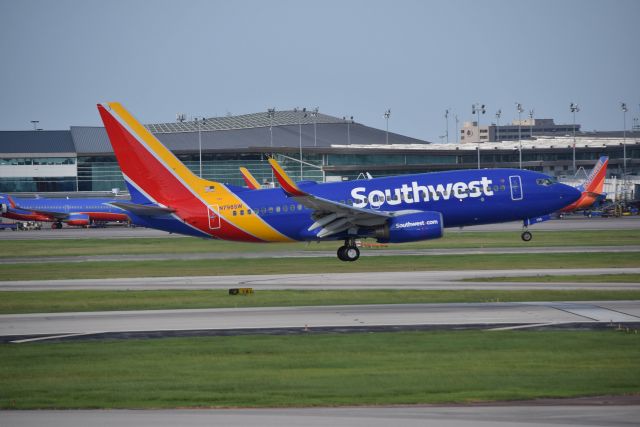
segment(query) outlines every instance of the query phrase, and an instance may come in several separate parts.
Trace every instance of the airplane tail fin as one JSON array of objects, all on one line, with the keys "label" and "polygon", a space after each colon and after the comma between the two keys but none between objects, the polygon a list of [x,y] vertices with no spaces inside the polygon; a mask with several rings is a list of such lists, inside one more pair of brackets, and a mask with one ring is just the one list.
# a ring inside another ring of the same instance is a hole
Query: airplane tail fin
[{"label": "airplane tail fin", "polygon": [[98,109],[134,203],[155,203],[164,206],[171,206],[172,202],[189,198],[196,194],[200,189],[209,188],[213,189],[217,183],[211,182],[200,178],[194,174],[180,161],[150,132],[131,115],[120,103],[113,102],[98,104]]},{"label": "airplane tail fin", "polygon": [[583,185],[583,190],[590,193],[601,194],[603,191],[604,182],[606,177],[606,173],[609,159],[607,156],[601,156],[598,161],[590,173],[587,179]]},{"label": "airplane tail fin", "polygon": [[261,187],[260,183],[256,180],[254,176],[244,167],[240,167],[240,171],[246,184],[248,188],[253,190],[260,189]]}]

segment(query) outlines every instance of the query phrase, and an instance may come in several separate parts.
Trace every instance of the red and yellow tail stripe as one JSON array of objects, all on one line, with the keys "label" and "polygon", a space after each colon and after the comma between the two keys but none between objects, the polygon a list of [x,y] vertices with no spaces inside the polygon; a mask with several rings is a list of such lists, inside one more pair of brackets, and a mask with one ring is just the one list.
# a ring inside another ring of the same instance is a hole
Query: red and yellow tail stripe
[{"label": "red and yellow tail stripe", "polygon": [[240,171],[246,184],[248,188],[255,190],[255,189],[259,189],[262,187],[259,183],[251,173],[244,167],[240,167]]},{"label": "red and yellow tail stripe", "polygon": [[[251,208],[241,199],[223,184],[203,179],[195,175],[181,162],[119,103],[98,104],[98,108],[123,173],[149,196],[154,203],[175,209],[175,217],[189,226],[215,238],[242,241],[292,241],[268,224],[258,215],[233,216],[233,212],[242,210],[246,212]],[[212,228],[210,218],[211,210],[220,217],[220,225]]]}]

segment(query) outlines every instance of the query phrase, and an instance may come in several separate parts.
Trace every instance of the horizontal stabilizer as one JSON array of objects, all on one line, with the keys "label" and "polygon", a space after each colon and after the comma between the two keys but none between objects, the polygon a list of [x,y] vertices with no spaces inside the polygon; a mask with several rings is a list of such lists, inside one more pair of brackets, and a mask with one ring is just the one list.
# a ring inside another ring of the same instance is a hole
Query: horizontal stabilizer
[{"label": "horizontal stabilizer", "polygon": [[111,202],[110,205],[117,207],[130,212],[137,215],[142,216],[160,216],[170,214],[176,211],[174,209],[151,205],[146,205],[124,202]]}]

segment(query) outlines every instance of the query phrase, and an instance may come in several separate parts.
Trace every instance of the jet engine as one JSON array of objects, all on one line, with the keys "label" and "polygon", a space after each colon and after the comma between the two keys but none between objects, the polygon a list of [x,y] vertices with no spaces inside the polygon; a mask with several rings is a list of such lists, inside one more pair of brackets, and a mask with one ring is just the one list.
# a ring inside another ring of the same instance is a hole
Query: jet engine
[{"label": "jet engine", "polygon": [[440,238],[443,234],[443,222],[441,213],[433,211],[425,211],[423,212],[413,213],[390,218],[387,223],[375,229],[372,237],[375,237],[379,243],[401,243]]}]

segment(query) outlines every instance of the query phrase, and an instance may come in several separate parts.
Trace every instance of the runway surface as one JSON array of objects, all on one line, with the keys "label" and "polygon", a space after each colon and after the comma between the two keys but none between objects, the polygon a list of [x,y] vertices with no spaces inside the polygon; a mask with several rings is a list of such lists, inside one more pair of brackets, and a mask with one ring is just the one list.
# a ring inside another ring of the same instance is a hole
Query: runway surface
[{"label": "runway surface", "polygon": [[554,302],[410,304],[254,308],[121,311],[70,313],[13,314],[0,316],[0,335],[4,341],[21,342],[26,338],[31,339],[67,338],[91,335],[106,335],[114,337],[146,336],[138,333],[170,333],[191,331],[193,335],[212,335],[212,331],[231,333],[288,333],[298,331],[312,332],[316,330],[359,331],[371,328],[378,330],[394,330],[423,328],[427,326],[482,326],[488,329],[587,323],[640,323],[640,301],[596,301],[592,302]]},{"label": "runway surface", "polygon": [[[171,234],[166,232],[138,227],[134,228],[120,227],[94,228],[78,228],[66,227],[60,230],[53,230],[47,227],[47,223],[43,223],[43,229],[36,231],[22,231],[18,232],[8,231],[0,231],[0,240],[21,240],[54,239],[103,238],[136,238],[145,237],[149,238],[166,237],[184,237],[179,235]],[[573,230],[605,230],[636,229],[640,228],[640,216],[634,216],[615,218],[589,218],[576,216],[561,220],[553,220],[531,226],[530,229],[535,235],[535,231],[547,231],[558,230],[562,231]],[[507,223],[494,224],[456,228],[446,228],[445,233],[488,231],[510,231],[519,232],[522,228],[522,222],[511,222]]]},{"label": "runway surface", "polygon": [[640,418],[640,406],[636,405],[600,405],[586,404],[573,406],[558,404],[547,406],[518,404],[511,406],[448,406],[426,407],[417,406],[397,407],[315,408],[288,409],[284,408],[268,409],[180,410],[121,410],[47,411],[0,411],[0,424],[4,427],[32,426],[65,427],[80,427],[95,425],[107,427],[125,427],[129,426],[146,427],[167,427],[182,426],[187,427],[222,426],[238,427],[253,426],[269,427],[296,426],[387,427],[391,425],[398,427],[430,426],[453,427],[473,427],[498,426],[502,427],[567,426],[635,426]]},{"label": "runway surface", "polygon": [[[286,246],[270,252],[235,252],[213,253],[163,254],[94,255],[82,256],[70,256],[31,258],[6,258],[0,259],[0,265],[52,263],[104,262],[137,261],[231,259],[299,258],[336,257],[336,251],[286,250]],[[511,254],[556,253],[611,253],[640,252],[640,245],[628,245],[626,246],[582,246],[491,248],[437,249],[364,249],[360,252],[362,257],[377,256],[426,256],[459,255]]]},{"label": "runway surface", "polygon": [[0,291],[84,290],[163,290],[174,289],[185,290],[226,289],[232,287],[251,287],[257,290],[352,290],[361,289],[434,290],[492,289],[497,290],[538,290],[542,289],[565,290],[577,289],[586,290],[640,290],[640,283],[536,282],[502,282],[460,281],[466,279],[494,277],[516,277],[558,275],[640,274],[640,268],[593,268],[589,269],[538,269],[431,271],[335,273],[292,274],[213,276],[153,277],[131,278],[12,281],[0,281]]}]

